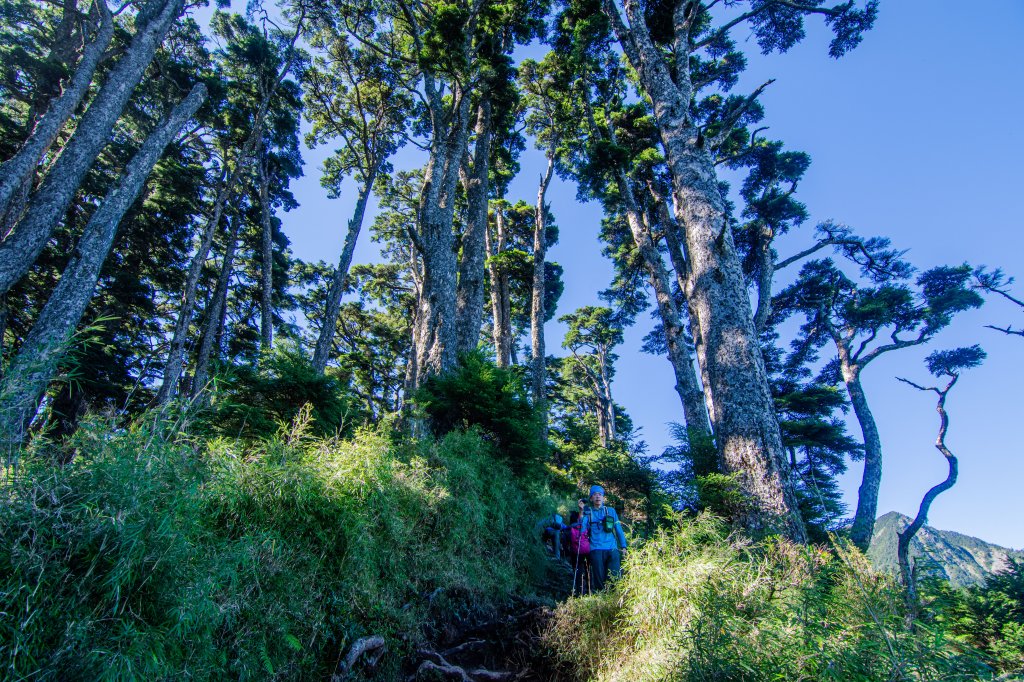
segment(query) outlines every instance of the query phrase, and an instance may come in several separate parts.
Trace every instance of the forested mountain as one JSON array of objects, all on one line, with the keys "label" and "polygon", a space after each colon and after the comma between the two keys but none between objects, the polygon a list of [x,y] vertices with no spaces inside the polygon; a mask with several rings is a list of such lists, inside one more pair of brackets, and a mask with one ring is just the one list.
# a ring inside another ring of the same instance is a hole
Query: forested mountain
[{"label": "forested mountain", "polygon": [[[954,345],[946,337],[991,300],[1024,311],[1017,283],[995,263],[964,262],[958,252],[907,253],[915,244],[817,215],[802,190],[814,174],[810,155],[773,132],[766,94],[792,52],[807,48],[825,63],[861,50],[880,18],[879,0],[252,0],[245,7],[180,0],[11,0],[0,9],[0,677],[6,679],[748,679],[969,679],[1022,670],[1016,564],[993,587],[951,607],[918,592],[920,557],[935,555],[958,586],[997,564],[997,549],[923,527],[934,504],[961,476],[955,432],[957,384],[988,359],[984,338],[1017,339],[1022,333],[1002,317]],[[936,401],[938,475],[913,520],[876,519],[888,448],[876,417],[878,392],[866,378],[884,372],[902,392]],[[650,318],[642,344],[672,380],[673,445],[652,453],[633,418],[649,406],[621,400],[618,380],[629,371],[627,338]],[[564,301],[581,268],[553,256],[586,248],[599,252],[611,276],[570,305]],[[584,515],[591,552],[564,562],[558,542],[571,511]],[[296,218],[314,183],[316,195],[348,208]],[[865,557],[895,555],[898,581],[872,571]],[[977,616],[993,624],[982,641],[964,639],[962,624]],[[300,228],[317,233],[313,257],[291,250]],[[839,482],[853,462],[861,483],[848,504]],[[748,82],[765,65],[774,73],[758,85]],[[594,220],[579,219],[583,204],[600,212]]]},{"label": "forested mountain", "polygon": [[[952,531],[946,531],[924,526],[911,542],[910,551],[921,571],[937,574],[958,588],[983,584],[992,574],[1006,571],[1011,565],[1011,561],[1024,562],[1024,551],[1002,547],[977,538]],[[898,573],[897,556],[897,533],[904,530],[911,521],[910,517],[894,512],[889,512],[877,520],[871,544],[867,554],[875,568],[894,575]]]}]

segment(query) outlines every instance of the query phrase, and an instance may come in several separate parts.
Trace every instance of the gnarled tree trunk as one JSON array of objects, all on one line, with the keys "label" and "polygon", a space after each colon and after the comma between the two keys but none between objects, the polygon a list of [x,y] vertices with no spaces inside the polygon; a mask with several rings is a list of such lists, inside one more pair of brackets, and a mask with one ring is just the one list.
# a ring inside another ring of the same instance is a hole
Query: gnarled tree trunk
[{"label": "gnarled tree trunk", "polygon": [[[273,343],[273,240],[271,215],[269,201],[269,187],[270,181],[265,150],[260,164],[259,197],[261,216],[261,283],[260,290],[261,294],[260,305],[260,349],[265,353],[271,350]],[[235,244],[231,243],[229,247],[232,251]]]},{"label": "gnarled tree trunk", "polygon": [[850,536],[853,543],[863,551],[867,551],[873,535],[874,524],[877,517],[878,497],[882,472],[882,447],[879,432],[862,386],[860,376],[861,367],[850,363],[847,353],[842,352],[844,346],[840,345],[840,362],[843,379],[848,391],[855,414],[862,431],[864,446],[864,471],[861,484],[858,490],[858,501]]}]

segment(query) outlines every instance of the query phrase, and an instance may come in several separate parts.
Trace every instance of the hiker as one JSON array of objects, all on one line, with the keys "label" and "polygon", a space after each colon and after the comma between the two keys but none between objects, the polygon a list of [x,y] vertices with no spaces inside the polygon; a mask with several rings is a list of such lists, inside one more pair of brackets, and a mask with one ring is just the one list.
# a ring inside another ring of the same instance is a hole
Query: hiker
[{"label": "hiker", "polygon": [[590,567],[591,589],[595,591],[601,591],[609,575],[618,578],[621,574],[621,550],[627,549],[627,542],[616,512],[613,508],[604,505],[604,488],[599,485],[592,485],[590,489],[590,506],[586,505],[584,499],[579,501],[580,512],[589,535],[590,547],[589,561]]},{"label": "hiker", "polygon": [[590,562],[589,557],[590,549],[589,531],[585,528],[579,511],[574,511],[570,513],[569,524],[569,530],[567,534],[566,558],[573,567],[573,594],[587,595],[590,591]]},{"label": "hiker", "polygon": [[560,558],[562,547],[563,532],[568,528],[563,522],[563,518],[559,514],[555,513],[545,521],[543,532],[543,539],[546,543],[550,542],[551,549],[555,558]]}]

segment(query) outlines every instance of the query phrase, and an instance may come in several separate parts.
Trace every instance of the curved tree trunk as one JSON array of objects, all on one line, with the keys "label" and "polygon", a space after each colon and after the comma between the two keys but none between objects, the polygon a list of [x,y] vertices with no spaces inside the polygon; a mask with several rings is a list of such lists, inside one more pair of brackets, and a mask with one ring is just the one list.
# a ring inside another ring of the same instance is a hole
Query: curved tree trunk
[{"label": "curved tree trunk", "polygon": [[15,155],[0,166],[0,213],[6,225],[15,223],[20,212],[17,197],[22,188],[30,188],[36,168],[45,154],[87,93],[95,72],[113,35],[114,28],[112,18],[104,0],[94,0],[93,4],[99,14],[100,24],[92,41],[85,48],[72,76],[59,96],[52,101],[44,114],[36,123],[29,137]]},{"label": "curved tree trunk", "polygon": [[31,198],[24,214],[0,246],[0,294],[5,294],[34,264],[96,158],[109,141],[111,131],[169,29],[181,12],[184,0],[166,0],[156,11],[152,19],[138,30],[128,48],[115,65],[79,122],[72,137],[54,162],[38,190]]},{"label": "curved tree trunk", "polygon": [[858,492],[858,503],[850,535],[852,542],[863,551],[867,551],[871,541],[878,508],[878,497],[882,472],[882,447],[879,433],[860,380],[860,368],[841,361],[841,370],[857,419],[862,431],[864,446],[864,472]]},{"label": "curved tree trunk", "polygon": [[478,108],[477,117],[476,136],[471,174],[467,179],[466,227],[462,239],[462,257],[459,267],[457,299],[458,353],[463,354],[473,351],[479,343],[484,309],[484,281],[489,189],[489,166],[492,128],[491,104],[489,95],[485,93]]},{"label": "curved tree trunk", "polygon": [[22,442],[27,425],[36,412],[40,398],[52,378],[58,363],[86,308],[93,295],[102,267],[112,246],[121,219],[137,198],[153,167],[180,129],[195,113],[206,97],[206,87],[199,83],[191,92],[147,138],[139,150],[127,165],[121,178],[92,215],[57,285],[11,364],[0,389],[0,430],[8,443],[16,447]]},{"label": "curved tree trunk", "polygon": [[948,470],[946,479],[928,490],[923,498],[915,518],[898,536],[897,556],[902,580],[906,590],[906,601],[907,609],[906,622],[909,629],[913,626],[918,604],[914,572],[909,557],[909,549],[912,539],[926,522],[930,507],[938,495],[954,486],[958,477],[958,460],[945,444],[944,440],[949,424],[948,415],[944,408],[946,396],[958,379],[956,374],[943,390],[933,389],[939,396],[937,410],[940,416],[940,427],[935,446],[946,459]]},{"label": "curved tree trunk", "polygon": [[383,159],[382,157],[376,163],[367,179],[360,188],[353,216],[350,220],[339,262],[333,273],[325,313],[314,351],[312,363],[315,370],[319,375],[324,373],[333,344],[341,302],[362,224],[364,220],[367,203]]}]

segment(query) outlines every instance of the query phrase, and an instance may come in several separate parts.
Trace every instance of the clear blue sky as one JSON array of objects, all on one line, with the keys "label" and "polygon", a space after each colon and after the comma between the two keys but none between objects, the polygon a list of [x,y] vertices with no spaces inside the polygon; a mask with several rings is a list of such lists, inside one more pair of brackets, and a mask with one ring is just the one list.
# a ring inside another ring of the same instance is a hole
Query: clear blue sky
[{"label": "clear blue sky", "polygon": [[[1024,221],[1022,217],[1024,140],[1024,78],[1024,1],[998,0],[966,4],[947,0],[882,0],[878,24],[857,49],[837,62],[827,56],[828,36],[817,21],[809,21],[808,38],[788,54],[760,57],[753,41],[749,40],[750,67],[736,91],[747,92],[769,78],[777,79],[763,96],[769,135],[811,155],[814,161],[797,194],[811,212],[810,226],[828,218],[850,225],[861,235],[888,235],[918,268],[965,262],[1000,267],[1022,279],[1015,292],[1024,295]],[[913,515],[925,490],[945,476],[945,464],[933,445],[938,423],[933,398],[896,381],[897,374],[921,382],[929,379],[921,359],[933,349],[981,343],[990,356],[982,367],[965,373],[947,402],[952,422],[947,442],[960,459],[960,481],[934,503],[929,523],[1009,546],[1024,547],[1024,438],[1024,340],[984,328],[985,324],[1024,326],[1024,314],[993,298],[983,309],[962,315],[928,347],[901,351],[882,357],[865,370],[864,383],[881,432],[885,457],[879,512],[894,510]],[[597,292],[609,284],[612,268],[601,256],[597,237],[601,213],[597,204],[577,204],[574,187],[556,180],[549,196],[562,239],[549,255],[565,267],[565,288],[558,315],[598,302]],[[651,326],[643,315],[639,325],[627,332],[613,388],[616,400],[627,409],[654,454],[670,443],[667,423],[683,420],[668,360],[639,353],[640,342]],[[292,186],[301,207],[281,217],[296,257],[335,261],[354,200],[354,186],[349,185],[338,200],[328,200],[318,181],[325,149],[306,150],[306,176]],[[541,168],[541,154],[530,149],[508,197],[533,201]],[[843,484],[852,513],[863,466],[853,462]],[[778,246],[783,257],[811,243],[810,229],[792,234]],[[563,331],[556,322],[546,328],[549,352],[558,353]],[[363,233],[355,262],[374,260],[377,252]],[[396,165],[419,165],[423,158],[405,150]],[[851,434],[860,438],[859,427],[851,420]]]}]

